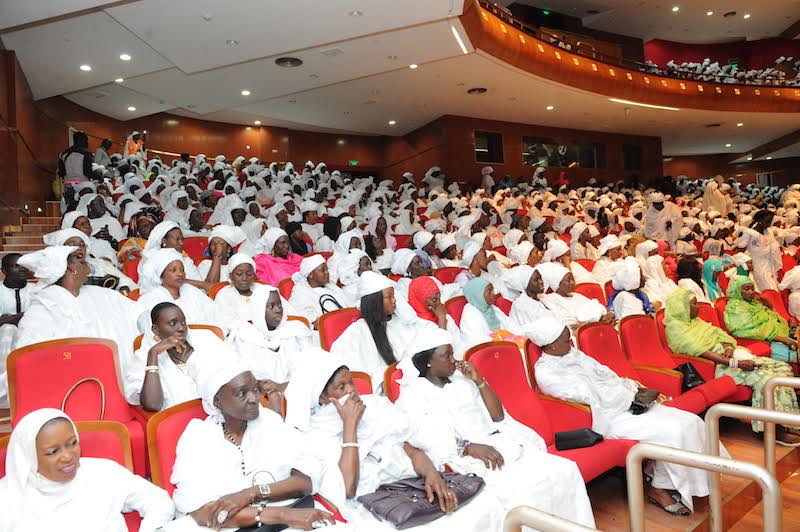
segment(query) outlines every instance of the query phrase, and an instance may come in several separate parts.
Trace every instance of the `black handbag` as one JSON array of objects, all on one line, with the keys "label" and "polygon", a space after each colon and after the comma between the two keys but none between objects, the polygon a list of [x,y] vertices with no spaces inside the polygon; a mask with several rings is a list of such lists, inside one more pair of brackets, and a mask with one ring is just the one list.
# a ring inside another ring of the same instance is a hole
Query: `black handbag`
[{"label": "black handbag", "polygon": [[682,387],[682,392],[684,393],[692,389],[705,383],[705,380],[696,369],[693,364],[686,362],[673,369],[680,372],[683,376]]},{"label": "black handbag", "polygon": [[603,440],[603,436],[588,428],[574,430],[555,433],[555,443],[556,449],[560,451],[581,448],[590,447]]},{"label": "black handbag", "polygon": [[[251,527],[238,529],[237,532],[279,532],[289,528],[289,524],[265,524],[257,528],[255,526]],[[311,509],[315,507],[313,497],[310,495],[305,495],[287,507],[289,508],[300,509]]]},{"label": "black handbag", "polygon": [[332,295],[328,294],[323,294],[319,299],[319,305],[323,314],[333,311],[329,309],[326,309],[325,304],[331,304],[336,308],[332,310],[339,310],[343,308],[343,307]]},{"label": "black handbag", "polygon": [[634,415],[639,415],[648,411],[654,402],[658,399],[660,392],[656,390],[647,388],[640,388],[637,392],[630,406],[629,411]]},{"label": "black handbag", "polygon": [[[358,497],[358,501],[366,507],[377,519],[391,523],[398,530],[414,527],[431,522],[443,516],[439,503],[437,499],[430,503],[427,498],[424,479],[419,477],[412,477],[381,485],[375,492]],[[451,472],[442,474],[444,479],[457,498],[459,504],[457,509],[467,503],[483,489],[485,482],[482,478],[473,474],[462,475],[458,473]]]}]

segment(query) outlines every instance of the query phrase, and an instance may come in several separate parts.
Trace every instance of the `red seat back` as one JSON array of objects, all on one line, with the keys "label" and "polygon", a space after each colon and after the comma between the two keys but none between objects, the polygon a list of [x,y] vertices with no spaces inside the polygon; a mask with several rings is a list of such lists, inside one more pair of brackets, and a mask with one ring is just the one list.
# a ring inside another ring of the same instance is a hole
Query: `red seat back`
[{"label": "red seat back", "polygon": [[720,327],[724,330],[729,333],[729,331],[725,323],[724,319],[724,315],[725,309],[727,305],[727,297],[720,297],[714,301],[714,308],[716,312],[717,320],[716,325]]},{"label": "red seat back", "polygon": [[574,292],[581,294],[590,299],[595,299],[605,306],[608,303],[602,287],[595,283],[580,283],[574,286]]},{"label": "red seat back", "polygon": [[465,359],[471,361],[496,393],[505,408],[513,418],[536,431],[544,440],[548,446],[554,441],[554,435],[552,425],[540,400],[528,384],[519,349],[516,344],[509,342],[490,342],[475,346],[467,351]]},{"label": "red seat back", "polygon": [[714,307],[710,303],[698,302],[698,308],[699,312],[698,317],[703,320],[715,326],[720,327],[720,319]]},{"label": "red seat back", "polygon": [[730,282],[730,278],[726,276],[724,272],[719,272],[716,278],[719,286],[723,294],[727,294],[727,289]]},{"label": "red seat back", "polygon": [[559,239],[560,239],[569,245],[570,245],[571,241],[571,235],[567,233],[563,234],[560,234],[558,235]]},{"label": "red seat back", "polygon": [[455,279],[464,269],[459,267],[446,267],[433,270],[433,276],[442,283],[445,284],[453,283]]},{"label": "red seat back", "polygon": [[535,371],[535,365],[542,353],[541,348],[529,340],[526,343],[525,357],[526,355],[525,363],[527,367],[527,372],[529,384],[534,390],[538,390],[538,386],[536,382]]},{"label": "red seat back", "polygon": [[665,313],[664,309],[660,309],[655,315],[655,319],[658,336],[663,348],[669,349],[668,343],[666,338],[665,327],[664,323]]},{"label": "red seat back", "polygon": [[288,300],[291,296],[292,290],[293,290],[294,282],[291,278],[287,278],[280,281],[279,282],[277,287],[280,294],[284,299]]},{"label": "red seat back", "polygon": [[175,487],[170,480],[176,457],[176,447],[179,439],[189,422],[193,419],[205,419],[207,415],[204,410],[200,398],[176,405],[157,413],[148,420],[147,431],[148,457],[149,455],[152,482],[164,489],[172,496]]},{"label": "red seat back", "polygon": [[594,260],[586,259],[576,259],[576,262],[583,266],[587,271],[591,272],[594,268],[595,262]]},{"label": "red seat back", "polygon": [[398,382],[403,376],[403,371],[397,368],[397,362],[395,362],[386,369],[384,373],[384,393],[389,400],[394,403],[398,398],[400,394],[400,388]]},{"label": "red seat back", "polygon": [[467,302],[465,296],[457,296],[445,302],[445,308],[448,314],[452,317],[456,324],[456,325],[460,326],[461,317],[465,306]]},{"label": "red seat back", "polygon": [[368,395],[373,393],[373,388],[371,378],[369,374],[365,372],[359,371],[350,371],[354,384],[360,395]]},{"label": "red seat back", "polygon": [[362,317],[359,310],[355,308],[345,308],[323,314],[319,319],[318,326],[320,337],[320,344],[323,350],[329,351],[332,345],[339,336],[353,323]]},{"label": "red seat back", "polygon": [[609,301],[615,290],[613,286],[613,282],[610,280],[605,283],[604,288],[604,293],[606,297],[606,301]]},{"label": "red seat back", "polygon": [[[127,422],[133,419],[132,411],[121,391],[121,378],[116,343],[110,340],[97,338],[69,338],[33,344],[13,351],[8,358],[9,397],[13,426],[28,412],[47,407],[60,408],[65,397],[74,384],[86,378],[96,378],[102,383],[105,395],[105,420]],[[64,409],[74,421],[94,421],[100,419],[102,400],[101,388],[96,382],[91,381],[78,385],[70,395]]]},{"label": "red seat back", "polygon": [[613,370],[619,376],[633,379],[637,379],[636,371],[624,355],[615,327],[611,324],[603,323],[592,323],[581,326],[576,336],[579,349],[599,362]]},{"label": "red seat back", "polygon": [[505,246],[499,246],[492,249],[492,251],[493,251],[500,254],[504,256],[507,255],[507,250]]},{"label": "red seat back", "polygon": [[138,259],[129,260],[123,263],[122,267],[123,273],[137,283],[139,282],[138,265],[139,267],[140,259],[136,258]]},{"label": "red seat back", "polygon": [[772,305],[773,309],[786,320],[788,320],[790,316],[786,306],[785,306],[781,295],[779,291],[773,290],[766,290],[761,293]]},{"label": "red seat back", "polygon": [[410,248],[411,241],[412,239],[412,235],[406,234],[394,234],[394,239],[395,237],[397,249]]},{"label": "red seat back", "polygon": [[[303,255],[304,257],[308,257],[316,255],[320,255],[321,256],[327,261],[333,254],[332,252],[327,252],[322,251],[318,252],[313,252]],[[310,243],[313,245],[313,242]]]},{"label": "red seat back", "polygon": [[649,316],[633,315],[621,319],[619,326],[619,333],[623,349],[628,359],[634,364],[640,364],[672,369],[675,365],[671,357],[671,352],[666,349],[659,336],[655,321]]},{"label": "red seat back", "polygon": [[501,296],[497,296],[495,303],[495,306],[499,308],[506,316],[510,316],[511,309],[513,302]]},{"label": "red seat back", "polygon": [[226,281],[222,281],[214,284],[208,289],[208,295],[211,299],[215,299],[220,290],[230,284]]},{"label": "red seat back", "polygon": [[204,258],[205,251],[208,246],[208,238],[201,236],[192,236],[184,238],[184,252],[195,262]]}]

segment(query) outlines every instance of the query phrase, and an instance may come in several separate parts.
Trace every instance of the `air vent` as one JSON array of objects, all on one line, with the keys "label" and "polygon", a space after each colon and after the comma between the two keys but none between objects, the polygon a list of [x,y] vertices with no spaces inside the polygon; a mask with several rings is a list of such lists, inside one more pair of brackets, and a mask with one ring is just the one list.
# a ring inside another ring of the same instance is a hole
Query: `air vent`
[{"label": "air vent", "polygon": [[304,62],[298,58],[292,57],[280,57],[275,60],[275,64],[282,67],[292,68],[301,66]]},{"label": "air vent", "polygon": [[90,93],[93,98],[97,99],[101,99],[105,98],[110,95],[109,94],[109,93],[102,91],[98,90]]},{"label": "air vent", "polygon": [[331,49],[322,50],[319,52],[323,55],[329,58],[334,58],[336,57],[344,54],[344,51],[340,48],[329,48]]},{"label": "air vent", "polygon": [[717,128],[721,127],[722,124],[720,123],[711,123],[713,124],[708,124],[704,126],[707,128]]},{"label": "air vent", "polygon": [[467,94],[476,95],[483,94],[487,92],[487,89],[482,87],[477,87],[467,90]]},{"label": "air vent", "polygon": [[730,11],[723,14],[724,19],[725,18],[729,18],[735,16],[736,16],[737,12],[735,11]]},{"label": "air vent", "polygon": [[377,101],[373,99],[369,99],[363,102],[364,105],[369,105],[376,104],[377,102]]}]

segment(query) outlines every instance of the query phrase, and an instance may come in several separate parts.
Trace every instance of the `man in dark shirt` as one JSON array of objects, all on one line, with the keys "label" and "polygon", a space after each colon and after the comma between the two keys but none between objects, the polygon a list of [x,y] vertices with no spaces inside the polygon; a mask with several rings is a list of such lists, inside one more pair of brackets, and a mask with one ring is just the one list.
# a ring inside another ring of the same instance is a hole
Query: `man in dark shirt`
[{"label": "man in dark shirt", "polygon": [[58,164],[58,175],[64,180],[64,199],[68,208],[72,207],[75,202],[73,185],[80,183],[90,181],[93,176],[92,168],[93,156],[88,148],[88,137],[86,133],[82,132],[76,132],[73,136],[73,145],[60,154]]}]

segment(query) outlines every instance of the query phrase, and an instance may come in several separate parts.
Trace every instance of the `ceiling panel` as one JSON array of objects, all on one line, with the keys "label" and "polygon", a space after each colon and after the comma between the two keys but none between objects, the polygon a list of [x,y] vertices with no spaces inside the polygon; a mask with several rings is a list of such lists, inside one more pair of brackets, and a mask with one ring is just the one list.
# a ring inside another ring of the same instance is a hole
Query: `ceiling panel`
[{"label": "ceiling panel", "polygon": [[[131,90],[119,84],[111,83],[88,90],[65,95],[65,97],[78,104],[94,111],[123,121],[141,117],[171,109],[175,106],[167,102],[158,100]],[[127,107],[134,107],[136,111],[129,111]]]},{"label": "ceiling panel", "polygon": [[[312,0],[238,0],[234,1],[206,0],[143,0],[109,9],[108,13],[165,56],[184,72],[191,73],[314,46],[459,15],[463,6],[463,0],[405,0],[401,1],[335,0],[318,1]],[[236,46],[226,45],[228,40],[239,41]],[[354,17],[348,13],[359,11],[362,16]]]},{"label": "ceiling panel", "polygon": [[0,31],[9,28],[42,20],[65,15],[88,9],[96,8],[111,3],[106,0],[1,0],[0,5]]},{"label": "ceiling panel", "polygon": [[[110,82],[119,77],[124,78],[150,72],[171,66],[165,59],[103,12],[98,12],[4,34],[1,39],[6,48],[15,51],[36,99],[67,93]],[[133,60],[123,62],[118,56],[124,53],[131,55]],[[92,67],[91,72],[83,72],[78,67],[85,63]]]},{"label": "ceiling panel", "polygon": [[[174,68],[126,80],[125,85],[135,90],[159,99],[170,101],[195,113],[204,114],[236,106],[395,69],[409,70],[407,65],[411,63],[421,64],[462,53],[452,34],[450,22],[441,21],[339,43],[335,46],[310,49],[298,55],[305,63],[296,69],[277,66],[271,58],[230,66],[196,74],[188,75]],[[247,97],[240,95],[244,88],[252,93]]]}]

